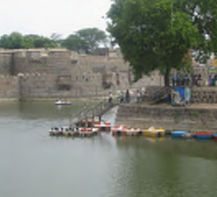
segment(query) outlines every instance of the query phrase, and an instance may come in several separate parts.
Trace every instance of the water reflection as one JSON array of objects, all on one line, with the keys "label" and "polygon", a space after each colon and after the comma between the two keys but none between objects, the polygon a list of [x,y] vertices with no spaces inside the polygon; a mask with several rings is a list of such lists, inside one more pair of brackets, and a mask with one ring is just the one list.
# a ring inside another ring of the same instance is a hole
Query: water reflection
[{"label": "water reflection", "polygon": [[131,138],[122,136],[115,138],[118,146],[121,147],[133,146],[135,148],[152,149],[156,149],[156,150],[167,154],[169,150],[170,151],[175,154],[186,155],[186,156],[197,157],[201,157],[207,159],[217,159],[217,153],[216,155],[217,147],[213,140],[207,141],[206,142],[208,143],[203,143],[206,141],[201,141],[193,139],[186,139],[178,138],[174,139],[169,137],[159,138],[136,137]]},{"label": "water reflection", "polygon": [[[58,109],[53,104],[43,103],[24,103],[21,105],[17,103],[13,103],[7,106],[0,105],[0,154],[1,158],[0,179],[1,188],[0,192],[0,196],[17,197],[29,196],[33,197],[44,196],[48,196],[57,197],[61,196],[68,197],[74,196],[109,197],[154,197],[158,196],[162,197],[201,196],[215,196],[216,192],[217,170],[216,172],[217,158],[217,147],[215,141],[207,142],[202,142],[194,140],[174,140],[170,137],[158,138],[113,136],[108,132],[103,132],[99,135],[92,138],[58,138],[48,136],[48,130],[50,127],[50,123],[57,125],[59,120],[64,121],[68,121],[68,114],[75,112],[82,104],[73,105],[69,108],[64,108]],[[111,121],[114,126],[116,110],[106,113],[103,119]]]},{"label": "water reflection", "polygon": [[196,138],[195,140],[201,142],[210,142],[214,140],[212,139],[200,139]]}]

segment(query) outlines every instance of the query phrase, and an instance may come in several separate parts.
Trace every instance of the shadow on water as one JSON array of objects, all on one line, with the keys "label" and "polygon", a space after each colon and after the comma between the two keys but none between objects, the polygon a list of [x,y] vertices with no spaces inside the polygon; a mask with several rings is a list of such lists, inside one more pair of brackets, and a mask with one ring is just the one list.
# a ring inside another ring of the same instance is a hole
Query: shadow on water
[{"label": "shadow on water", "polygon": [[116,137],[116,142],[119,148],[127,148],[132,147],[136,149],[146,149],[155,150],[162,154],[170,154],[181,155],[191,157],[198,157],[206,159],[213,159],[217,160],[217,153],[216,155],[217,150],[216,141],[212,139],[204,140],[191,139],[175,138],[168,137],[162,138],[150,138],[142,137],[134,138],[120,137]]}]

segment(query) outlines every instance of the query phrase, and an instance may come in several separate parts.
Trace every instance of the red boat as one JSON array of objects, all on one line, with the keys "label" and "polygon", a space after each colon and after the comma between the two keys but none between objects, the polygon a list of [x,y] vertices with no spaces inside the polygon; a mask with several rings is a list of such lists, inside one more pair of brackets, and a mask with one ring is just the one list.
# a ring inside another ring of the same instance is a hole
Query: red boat
[{"label": "red boat", "polygon": [[127,129],[127,127],[120,125],[122,126],[114,126],[112,129],[112,135],[126,135]]},{"label": "red boat", "polygon": [[111,123],[103,121],[99,122],[95,122],[93,123],[95,128],[99,128],[99,130],[110,131],[111,129]]},{"label": "red boat", "polygon": [[195,138],[205,139],[209,139],[213,137],[213,133],[207,132],[198,132],[194,134]]}]

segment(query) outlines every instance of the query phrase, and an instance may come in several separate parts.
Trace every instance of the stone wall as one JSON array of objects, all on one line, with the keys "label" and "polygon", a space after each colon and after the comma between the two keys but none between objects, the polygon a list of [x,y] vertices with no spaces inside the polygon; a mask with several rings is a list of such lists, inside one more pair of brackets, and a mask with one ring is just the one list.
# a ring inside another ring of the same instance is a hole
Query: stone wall
[{"label": "stone wall", "polygon": [[[104,56],[96,56],[80,55],[64,49],[53,49],[49,50],[43,49],[28,49],[24,50],[6,50],[0,51],[0,71],[3,77],[7,76],[7,82],[3,81],[0,85],[0,98],[4,98],[10,95],[11,97],[27,99],[30,98],[39,98],[76,97],[99,96],[106,96],[111,91],[115,93],[129,88],[133,80],[133,76],[127,63],[126,63],[118,52],[112,51],[111,54]],[[150,77],[146,77],[146,81],[140,81],[136,87],[140,87],[148,85],[146,82],[150,80],[152,84],[159,85],[158,80],[159,76],[154,74]]]},{"label": "stone wall", "polygon": [[10,51],[3,51],[5,52],[1,52],[0,55],[0,71],[1,75],[10,75],[10,71],[12,62],[12,55]]},{"label": "stone wall", "polygon": [[[215,86],[207,87],[203,86],[205,87],[192,86],[191,88],[190,86],[191,94],[191,103],[217,103],[217,89]],[[150,102],[154,99],[153,98],[156,91],[157,95],[165,95],[165,93],[168,93],[168,95],[171,91],[171,87],[170,87],[150,86],[145,88],[144,101],[149,102]]]},{"label": "stone wall", "polygon": [[217,88],[215,87],[196,87],[192,88],[192,94],[191,99],[192,97],[191,102],[194,103],[217,103]]},{"label": "stone wall", "polygon": [[[0,89],[7,89],[7,95],[15,95],[14,88],[19,87],[16,94],[22,94],[18,97],[30,98],[39,97],[60,97],[64,96],[68,97],[99,96],[103,95],[106,96],[111,91],[115,93],[129,88],[134,89],[139,89],[148,90],[149,94],[153,93],[156,88],[158,89],[164,86],[164,78],[158,71],[152,72],[149,76],[145,76],[135,83],[132,83],[133,79],[133,75],[129,66],[123,59],[119,51],[110,51],[108,55],[104,56],[96,56],[82,55],[63,49],[52,49],[48,50],[44,49],[30,49],[26,50],[10,50],[0,51],[0,71],[3,76],[24,76],[22,77],[18,77],[17,84],[11,90],[11,94],[9,93],[11,89],[2,82]],[[192,92],[192,102],[203,102],[208,103],[217,102],[215,88],[211,88],[207,91],[204,92],[203,88],[196,90],[196,87]],[[201,74],[203,79],[203,84],[206,85],[208,80],[209,68],[196,66],[194,69],[194,74]],[[2,90],[2,94],[0,91],[0,98],[6,97]],[[59,87],[65,87],[69,89],[65,91]],[[14,78],[11,78],[11,84],[14,84]]]},{"label": "stone wall", "polygon": [[119,106],[119,107],[116,119],[116,125],[124,125],[132,127],[147,128],[151,126],[162,127],[169,131],[178,130],[185,130],[193,132],[202,131],[215,131],[217,128],[217,109],[203,108],[177,107],[173,107],[169,105],[159,105],[153,106],[155,105],[133,104],[124,104]]},{"label": "stone wall", "polygon": [[0,92],[1,98],[19,98],[20,93],[19,90],[20,92],[19,81],[19,77],[15,76],[5,75],[1,75],[0,78]]}]

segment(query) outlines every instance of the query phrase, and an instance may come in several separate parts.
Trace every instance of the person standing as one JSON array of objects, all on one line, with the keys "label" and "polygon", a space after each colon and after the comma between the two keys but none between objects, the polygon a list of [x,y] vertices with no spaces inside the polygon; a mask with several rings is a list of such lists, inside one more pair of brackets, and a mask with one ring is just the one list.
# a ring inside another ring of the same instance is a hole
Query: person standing
[{"label": "person standing", "polygon": [[128,88],[125,95],[125,99],[128,104],[130,101],[130,94]]},{"label": "person standing", "polygon": [[140,91],[138,89],[136,94],[137,102],[141,101],[140,100]]},{"label": "person standing", "polygon": [[109,92],[109,103],[112,103],[113,96],[112,92]]},{"label": "person standing", "polygon": [[177,86],[180,86],[181,84],[181,77],[179,73],[177,75]]},{"label": "person standing", "polygon": [[176,80],[175,79],[175,75],[173,73],[172,78],[172,85],[174,88]]},{"label": "person standing", "polygon": [[212,82],[213,80],[211,75],[209,75],[209,86],[212,86]]},{"label": "person standing", "polygon": [[120,103],[123,103],[124,101],[124,95],[123,91],[121,91],[120,96]]},{"label": "person standing", "polygon": [[190,81],[189,76],[188,78],[188,74],[186,74],[185,78],[184,82],[185,80],[185,85],[188,86]]}]

